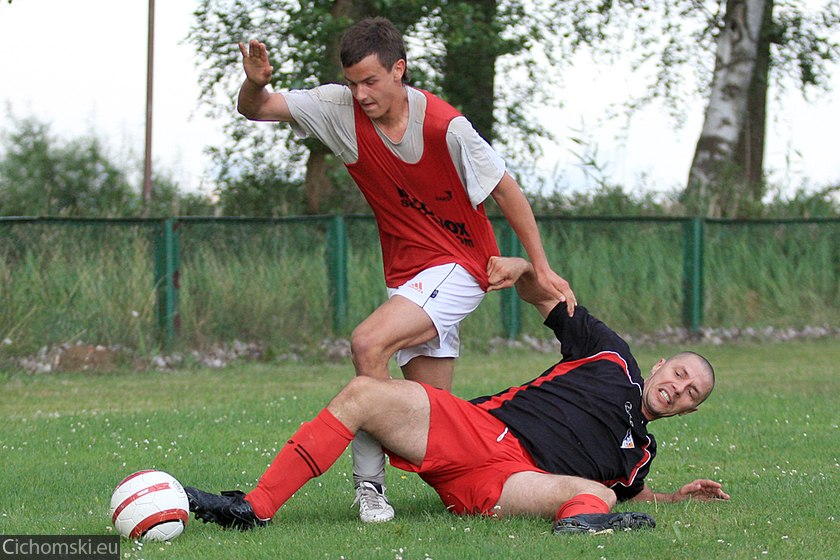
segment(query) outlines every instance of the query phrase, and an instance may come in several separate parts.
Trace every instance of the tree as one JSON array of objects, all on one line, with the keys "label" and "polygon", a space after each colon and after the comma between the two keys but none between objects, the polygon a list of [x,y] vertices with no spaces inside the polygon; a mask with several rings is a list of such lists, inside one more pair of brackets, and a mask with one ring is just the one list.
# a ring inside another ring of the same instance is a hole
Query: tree
[{"label": "tree", "polygon": [[[312,87],[321,83],[336,82],[341,78],[336,39],[351,14],[363,9],[363,4],[345,0],[332,3],[309,1],[299,3],[265,2],[260,6],[240,0],[203,0],[195,12],[196,22],[189,34],[189,40],[196,46],[202,69],[200,80],[204,93],[202,97],[213,115],[221,118],[230,141],[227,145],[214,149],[223,163],[215,170],[223,203],[239,211],[261,207],[260,200],[277,200],[273,190],[291,184],[306,182],[304,212],[315,213],[322,211],[333,187],[329,180],[328,151],[319,142],[308,141],[303,144],[293,142],[289,129],[281,127],[255,126],[234,115],[235,96],[242,79],[240,55],[235,43],[258,37],[268,45],[275,67],[271,86],[276,89]],[[273,211],[288,206],[288,196],[285,204],[268,206]],[[305,164],[305,175],[295,171]]]},{"label": "tree", "polygon": [[[679,124],[687,105],[712,92],[714,68],[708,55],[736,19],[735,5],[766,6],[752,61],[746,105],[740,104],[737,141],[716,142],[723,165],[705,165],[708,171],[728,170],[702,189],[687,189],[685,200],[705,209],[709,185],[720,185],[726,175],[742,203],[727,206],[730,210],[748,207],[763,194],[761,175],[767,85],[797,80],[802,90],[823,84],[828,64],[838,58],[838,48],[829,36],[840,24],[839,0],[830,0],[822,10],[807,10],[797,1],[730,0],[731,10],[723,0],[606,0],[594,3],[581,0],[531,0],[528,4],[493,0],[433,1],[419,4],[412,0],[392,0],[384,4],[347,0],[325,3],[288,4],[288,0],[265,2],[257,9],[240,0],[204,0],[189,38],[203,57],[204,98],[216,115],[232,116],[233,94],[241,81],[238,54],[228,39],[265,35],[257,30],[271,29],[268,43],[276,68],[274,88],[311,87],[340,75],[335,58],[329,56],[341,29],[352,20],[373,12],[390,17],[406,35],[415,83],[438,93],[469,117],[481,134],[515,162],[533,161],[539,152],[536,140],[550,134],[528,110],[547,103],[559,103],[551,88],[576,50],[587,45],[601,57],[630,59],[636,74],[649,73],[648,87],[641,96],[628,98],[627,107],[632,110],[661,99]],[[336,173],[323,146],[291,142],[288,129],[252,125],[234,117],[227,124],[232,142],[223,148],[229,178],[253,165],[251,160],[270,162],[294,180],[304,181],[308,212],[341,210],[346,195],[356,207],[346,175]],[[706,132],[696,162],[713,161],[701,150],[715,145]],[[305,158],[306,174],[294,171]],[[324,206],[324,200],[335,200],[339,207]],[[701,175],[693,170],[692,183]]]},{"label": "tree", "polygon": [[757,206],[766,193],[763,171],[766,119],[767,94],[772,71],[786,75],[804,95],[812,88],[824,89],[824,82],[828,74],[826,65],[838,59],[838,45],[830,37],[840,22],[840,5],[831,2],[822,10],[804,12],[795,5],[766,0],[755,70],[748,94],[748,102],[746,118],[735,156],[736,165],[749,204]]},{"label": "tree", "polygon": [[[840,1],[824,0],[824,5],[815,7],[800,0],[618,0],[601,4],[602,10],[591,27],[590,44],[599,46],[598,55],[628,59],[637,77],[647,76],[647,86],[642,94],[628,99],[627,108],[632,111],[656,101],[663,101],[678,125],[682,122],[687,107],[702,97],[710,101],[710,113],[698,146],[683,199],[691,212],[732,215],[748,213],[760,205],[764,192],[763,161],[767,90],[772,85],[782,91],[794,83],[804,96],[812,89],[825,87],[829,65],[840,58],[836,35],[840,25]],[[748,38],[754,50],[746,59],[736,50],[738,65],[750,65],[749,75],[736,87],[742,95],[740,109],[735,113],[729,108],[730,119],[734,114],[739,124],[727,119],[726,130],[719,129],[720,102],[733,91],[724,88],[721,72],[733,70],[723,62],[730,61],[733,31],[748,29],[737,23],[742,16],[763,13],[758,33],[753,20]]]},{"label": "tree", "polygon": [[[0,214],[78,217],[114,217],[139,216],[142,212],[139,183],[130,170],[115,162],[100,139],[91,134],[66,141],[56,138],[50,131],[49,125],[32,118],[16,119],[9,117],[11,124],[0,136]],[[199,195],[181,195],[175,181],[165,171],[156,173],[154,180],[158,194],[154,202],[153,214],[163,216],[212,213],[212,206],[206,198]]]},{"label": "tree", "polygon": [[30,118],[13,122],[13,129],[4,133],[3,138],[6,151],[0,163],[0,207],[4,215],[18,215],[33,214],[47,216],[121,216],[126,207],[132,206],[131,191],[126,175],[109,160],[100,141],[94,137],[80,138],[62,145],[50,134],[48,125]]},{"label": "tree", "polygon": [[753,75],[747,93],[747,106],[735,153],[736,169],[740,170],[743,181],[754,188],[749,197],[759,201],[762,197],[763,171],[766,122],[767,95],[771,58],[771,47],[773,23],[773,10],[774,0],[766,0],[758,42]]},{"label": "tree", "polygon": [[[748,214],[760,205],[764,194],[763,163],[766,120],[766,101],[771,69],[775,67],[796,77],[803,92],[810,86],[819,86],[827,73],[824,66],[838,58],[838,45],[831,41],[829,32],[840,23],[840,13],[830,11],[809,13],[783,5],[779,13],[774,16],[775,0],[729,0],[718,39],[716,63],[704,128],[697,146],[685,194],[690,209],[703,214],[736,216]],[[779,53],[773,58],[771,49],[774,45],[779,47]]]},{"label": "tree", "polygon": [[[542,43],[566,42],[574,33],[558,34],[560,19],[528,15],[552,13],[550,0],[529,11],[523,3],[500,4],[495,0],[461,0],[456,2],[405,0],[394,0],[383,4],[357,0],[342,0],[331,3],[275,1],[256,6],[242,0],[203,0],[189,35],[201,58],[202,99],[215,116],[223,116],[230,141],[220,150],[226,163],[219,176],[222,191],[245,176],[266,176],[254,167],[255,161],[283,171],[287,179],[304,181],[307,212],[342,211],[362,200],[358,194],[350,194],[349,177],[335,173],[326,149],[317,142],[292,143],[289,128],[255,125],[233,116],[234,97],[242,78],[239,55],[232,42],[258,37],[267,44],[275,70],[272,87],[277,90],[305,87],[343,80],[336,50],[341,31],[352,22],[366,15],[386,15],[407,36],[412,83],[440,94],[473,121],[478,131],[489,141],[503,145],[526,162],[538,150],[537,138],[547,133],[528,113],[528,108],[545,100],[548,73],[537,66],[536,53]],[[520,78],[505,80],[504,96],[498,96],[496,77],[502,58],[527,56],[517,67]],[[294,171],[305,160],[305,175]],[[331,200],[340,205],[330,207]]]},{"label": "tree", "polygon": [[704,123],[698,142],[690,172],[686,194],[695,206],[707,205],[708,214],[720,214],[724,208],[738,203],[724,198],[724,193],[733,193],[733,189],[726,189],[721,186],[733,179],[731,170],[735,163],[734,155],[743,131],[747,111],[749,90],[755,74],[762,23],[764,19],[765,0],[728,0],[723,26],[717,38],[716,60],[710,95]]},{"label": "tree", "polygon": [[33,120],[13,123],[13,129],[3,131],[2,140],[5,148],[3,156],[0,160],[0,212],[4,215],[18,215],[37,214],[46,207],[49,189],[57,162],[52,152],[53,139],[49,134],[48,126]]}]

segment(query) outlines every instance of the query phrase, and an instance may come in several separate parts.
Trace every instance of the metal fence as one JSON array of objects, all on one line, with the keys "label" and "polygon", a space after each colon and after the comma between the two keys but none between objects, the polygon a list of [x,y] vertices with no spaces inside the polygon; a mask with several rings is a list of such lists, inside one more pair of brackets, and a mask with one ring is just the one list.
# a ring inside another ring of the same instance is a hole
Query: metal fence
[{"label": "metal fence", "polygon": [[[270,341],[277,348],[345,335],[385,299],[377,230],[372,216],[351,215],[263,219],[195,217],[123,220],[39,218],[0,218],[0,340],[19,349],[72,340],[132,346],[143,349],[151,345],[194,346],[233,339]],[[840,272],[840,219],[730,221],[698,218],[538,217],[542,238],[552,267],[571,282],[580,301],[619,330],[650,332],[666,326],[682,326],[695,331],[703,326],[837,324],[840,313],[838,279]],[[483,339],[493,336],[515,337],[540,330],[541,319],[522,305],[513,290],[492,294],[464,324],[465,331]],[[503,255],[522,255],[521,247],[504,219],[493,221]]]}]

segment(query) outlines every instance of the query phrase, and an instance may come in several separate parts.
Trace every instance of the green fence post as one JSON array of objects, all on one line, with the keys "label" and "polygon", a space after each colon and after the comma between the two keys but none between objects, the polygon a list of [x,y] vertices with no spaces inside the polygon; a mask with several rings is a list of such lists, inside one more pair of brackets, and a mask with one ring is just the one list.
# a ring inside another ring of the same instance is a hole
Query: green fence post
[{"label": "green fence post", "polygon": [[328,283],[329,287],[329,296],[332,303],[332,318],[334,334],[344,333],[348,320],[347,254],[347,235],[345,222],[342,215],[332,216],[329,226],[327,244],[327,265],[329,277]]},{"label": "green fence post", "polygon": [[170,350],[174,347],[175,339],[180,328],[180,315],[178,310],[179,288],[180,248],[180,235],[178,231],[178,224],[171,219],[162,221],[155,243],[155,273],[154,278],[157,297],[157,319],[159,332],[162,337],[166,349]]},{"label": "green fence post", "polygon": [[697,333],[703,322],[703,310],[704,306],[703,289],[704,218],[697,217],[684,222],[684,265],[683,288],[684,295],[683,316],[683,325],[693,333]]},{"label": "green fence post", "polygon": [[[513,340],[517,338],[521,330],[521,301],[514,287],[501,292],[501,315],[503,331],[509,340]],[[521,255],[521,245],[515,233],[509,223],[504,222],[500,233],[501,241],[501,254],[505,256],[517,257]]]}]

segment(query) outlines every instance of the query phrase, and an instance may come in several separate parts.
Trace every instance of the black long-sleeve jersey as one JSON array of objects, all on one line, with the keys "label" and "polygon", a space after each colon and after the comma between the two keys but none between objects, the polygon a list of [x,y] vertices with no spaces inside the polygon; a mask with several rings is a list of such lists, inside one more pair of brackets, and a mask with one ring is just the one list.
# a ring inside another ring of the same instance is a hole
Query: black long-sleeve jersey
[{"label": "black long-sleeve jersey", "polygon": [[641,411],[643,381],[639,368],[625,341],[581,306],[576,307],[574,317],[568,317],[564,303],[552,309],[545,322],[561,343],[562,360],[528,383],[491,396],[479,397],[471,401],[504,422],[533,457],[538,467],[550,473],[577,476],[602,482],[614,490],[619,500],[630,499],[641,491],[656,449],[655,439],[647,431],[647,422]]}]

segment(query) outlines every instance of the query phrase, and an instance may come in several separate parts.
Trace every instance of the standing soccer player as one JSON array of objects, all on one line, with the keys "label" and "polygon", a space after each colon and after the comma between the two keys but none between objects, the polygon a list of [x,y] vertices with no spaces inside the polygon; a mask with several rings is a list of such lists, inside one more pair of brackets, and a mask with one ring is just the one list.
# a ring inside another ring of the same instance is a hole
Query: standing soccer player
[{"label": "standing soccer player", "polygon": [[[506,172],[504,162],[455,109],[432,94],[406,85],[406,53],[402,36],[389,20],[370,17],[350,27],[341,40],[340,57],[347,85],[328,84],[313,89],[271,93],[266,89],[273,72],[265,45],[255,40],[240,45],[246,78],[239,91],[238,110],[250,120],[288,122],[300,138],[316,137],[340,158],[372,208],[377,221],[389,298],[355,329],[350,340],[356,374],[387,380],[389,358],[395,356],[405,378],[451,391],[454,362],[459,353],[459,323],[480,304],[486,292],[498,287],[489,284],[487,268],[490,257],[499,255],[492,227],[483,209],[483,201],[491,195],[511,225],[532,262],[538,284],[565,303],[572,316],[576,301],[569,284],[552,270],[546,258],[532,210],[515,180]],[[362,522],[389,521],[395,513],[385,496],[385,461],[380,445],[363,431],[353,440],[354,478]]]}]

